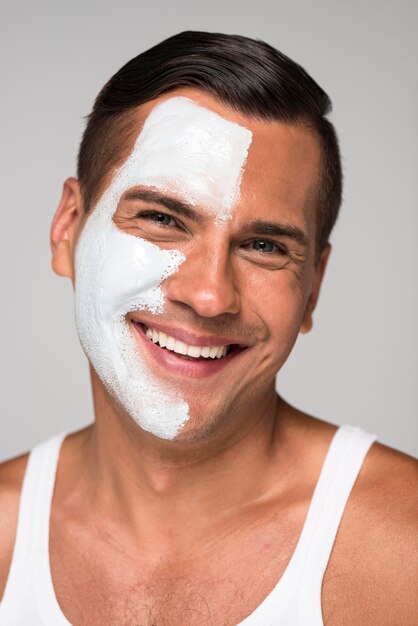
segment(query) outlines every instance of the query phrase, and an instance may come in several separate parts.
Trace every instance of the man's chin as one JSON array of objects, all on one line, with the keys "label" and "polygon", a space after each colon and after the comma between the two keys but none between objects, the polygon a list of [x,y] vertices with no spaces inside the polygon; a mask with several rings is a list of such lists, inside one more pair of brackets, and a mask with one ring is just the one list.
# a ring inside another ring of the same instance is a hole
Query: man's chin
[{"label": "man's chin", "polygon": [[[129,376],[125,385],[122,380],[115,386],[105,379],[89,361],[97,419],[102,414],[117,420],[122,417],[122,422],[133,422],[138,428],[160,439],[189,444],[215,439],[223,429],[226,415],[230,410],[230,402],[225,402],[225,395],[230,395],[222,382],[212,377],[216,384],[214,389],[211,380],[191,379],[182,376],[174,377],[168,376],[164,367],[153,370],[135,342],[136,356],[140,361],[140,369],[137,383],[135,376]],[[146,338],[155,350],[163,351]],[[184,408],[181,415],[179,408],[181,404]],[[116,369],[112,379],[116,380]]]},{"label": "man's chin", "polygon": [[194,419],[193,412],[191,409],[191,415],[189,419],[179,430],[176,435],[171,441],[174,443],[182,444],[190,446],[202,444],[208,445],[212,442],[218,441],[221,434],[222,428],[219,424],[223,421],[218,417],[200,414],[198,418]]}]

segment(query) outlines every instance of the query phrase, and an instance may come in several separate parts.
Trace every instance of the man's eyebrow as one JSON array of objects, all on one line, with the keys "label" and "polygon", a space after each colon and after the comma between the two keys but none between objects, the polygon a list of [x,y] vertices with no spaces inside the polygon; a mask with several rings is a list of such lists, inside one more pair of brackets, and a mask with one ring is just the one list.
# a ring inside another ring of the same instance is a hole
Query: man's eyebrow
[{"label": "man's eyebrow", "polygon": [[176,213],[180,216],[185,217],[199,223],[203,221],[201,216],[186,202],[160,192],[148,189],[138,189],[127,192],[124,199],[128,201],[137,200],[158,204]]},{"label": "man's eyebrow", "polygon": [[[155,190],[147,189],[135,189],[126,193],[124,200],[131,201],[138,200],[158,204],[176,213],[180,216],[185,217],[199,223],[204,221],[202,216],[188,203]],[[266,236],[287,237],[293,239],[301,245],[307,248],[309,247],[309,237],[300,229],[292,225],[274,222],[267,222],[263,220],[254,220],[244,224],[242,230],[250,231],[258,235]]]},{"label": "man's eyebrow", "polygon": [[282,236],[290,238],[294,240],[304,247],[308,249],[310,242],[306,233],[299,228],[295,226],[287,224],[272,222],[268,222],[261,220],[254,220],[256,221],[247,222],[243,227],[246,231],[250,231],[258,235],[278,237]]}]

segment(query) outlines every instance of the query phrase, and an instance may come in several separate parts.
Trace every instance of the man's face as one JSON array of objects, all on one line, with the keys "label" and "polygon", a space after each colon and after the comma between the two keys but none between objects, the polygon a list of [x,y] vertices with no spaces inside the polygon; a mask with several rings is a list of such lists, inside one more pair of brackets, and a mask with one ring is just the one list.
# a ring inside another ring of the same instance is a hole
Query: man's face
[{"label": "man's face", "polygon": [[138,132],[134,149],[105,190],[84,227],[78,242],[76,258],[76,321],[83,347],[104,385],[140,426],[165,439],[198,439],[228,423],[245,422],[246,416],[259,412],[273,396],[275,373],[281,368],[293,346],[299,331],[308,325],[312,293],[318,289],[323,270],[314,267],[315,213],[320,157],[317,136],[301,126],[262,122],[232,112],[208,95],[192,89],[180,89],[148,103],[138,110]]}]

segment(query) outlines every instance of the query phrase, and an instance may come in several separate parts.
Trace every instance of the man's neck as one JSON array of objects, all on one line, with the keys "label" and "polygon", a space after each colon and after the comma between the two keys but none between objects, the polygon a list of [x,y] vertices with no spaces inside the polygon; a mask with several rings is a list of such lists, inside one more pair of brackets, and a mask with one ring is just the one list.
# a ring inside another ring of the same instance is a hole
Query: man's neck
[{"label": "man's neck", "polygon": [[[123,525],[142,544],[145,538],[148,547],[169,545],[181,549],[181,544],[203,536],[207,530],[228,517],[250,508],[268,497],[272,484],[277,492],[286,481],[285,471],[281,477],[277,470],[277,460],[280,456],[280,430],[283,426],[280,417],[281,400],[273,393],[255,418],[254,409],[239,431],[206,441],[182,443],[162,440],[142,430],[127,417],[117,416],[107,402],[102,405],[100,395],[95,394],[96,422],[86,437],[83,449],[84,479],[90,507]],[[285,470],[287,461],[283,458],[281,466]]]}]

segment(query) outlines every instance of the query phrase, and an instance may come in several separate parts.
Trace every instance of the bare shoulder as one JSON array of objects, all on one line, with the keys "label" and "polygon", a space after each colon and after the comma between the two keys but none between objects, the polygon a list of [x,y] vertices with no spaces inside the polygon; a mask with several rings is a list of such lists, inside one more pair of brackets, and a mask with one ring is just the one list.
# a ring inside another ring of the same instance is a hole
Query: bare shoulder
[{"label": "bare shoulder", "polygon": [[416,489],[418,482],[418,460],[411,456],[388,446],[375,442],[371,448],[365,460],[363,469],[366,479],[366,474],[368,474],[368,480],[375,480],[375,487],[379,487],[379,491],[385,492],[388,494],[395,488],[399,491],[399,495],[404,497],[407,503],[417,502],[418,496]]},{"label": "bare shoulder", "polygon": [[[406,548],[418,548],[418,460],[397,450],[376,442],[371,448],[366,458],[361,472],[359,476],[357,493],[353,489],[353,500],[360,507],[367,519],[374,521],[374,526],[371,530],[371,535],[383,544],[394,541],[400,550],[402,544]],[[397,562],[395,550],[392,560],[394,567],[398,566],[403,571],[403,562]],[[416,549],[414,555],[418,554]]]},{"label": "bare shoulder", "polygon": [[[418,461],[412,457],[394,449],[376,442],[372,446],[367,455],[349,500],[341,522],[334,548],[324,580],[323,592],[324,624],[366,623],[372,626],[416,625],[418,621]],[[336,609],[335,597],[342,598]],[[334,602],[326,601],[334,595]]]},{"label": "bare shoulder", "polygon": [[28,454],[25,454],[0,464],[0,599],[2,598],[10,566],[15,538],[18,514],[21,489],[28,458]]}]

